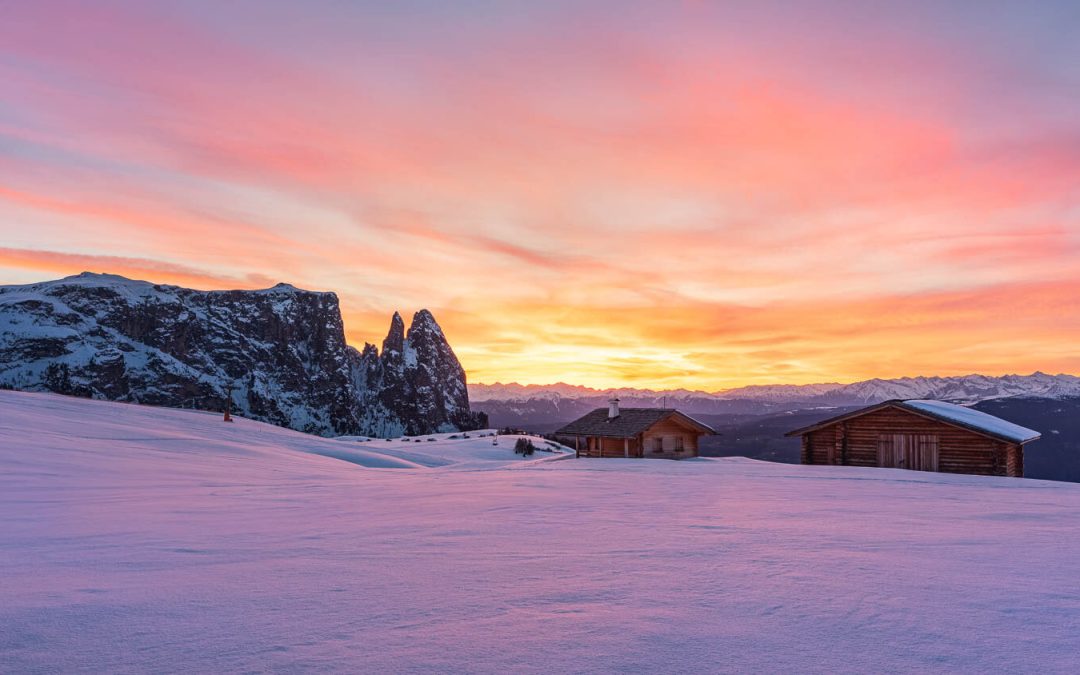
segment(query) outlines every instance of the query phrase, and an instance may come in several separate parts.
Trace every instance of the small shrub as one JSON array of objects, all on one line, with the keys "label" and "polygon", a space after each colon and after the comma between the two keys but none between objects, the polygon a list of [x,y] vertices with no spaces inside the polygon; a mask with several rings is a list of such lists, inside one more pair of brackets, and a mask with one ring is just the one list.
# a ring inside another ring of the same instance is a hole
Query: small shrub
[{"label": "small shrub", "polygon": [[515,444],[515,454],[521,454],[524,456],[530,456],[537,450],[531,440],[524,438],[518,438]]}]

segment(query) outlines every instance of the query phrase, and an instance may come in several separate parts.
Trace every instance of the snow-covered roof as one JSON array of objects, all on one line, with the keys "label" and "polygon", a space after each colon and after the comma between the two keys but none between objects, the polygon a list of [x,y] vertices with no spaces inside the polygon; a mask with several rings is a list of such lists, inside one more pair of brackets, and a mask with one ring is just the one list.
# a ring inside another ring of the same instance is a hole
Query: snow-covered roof
[{"label": "snow-covered roof", "polygon": [[1041,438],[1041,433],[968,407],[937,400],[911,399],[913,400],[890,400],[868,407],[846,413],[787,433],[786,436],[802,435],[817,430],[888,407],[895,407],[934,418],[945,423],[960,427],[1007,442],[1023,444]]},{"label": "snow-covered roof", "polygon": [[1024,443],[1041,438],[1041,433],[974,409],[938,400],[908,400],[902,402],[902,405],[966,427],[1018,443]]}]

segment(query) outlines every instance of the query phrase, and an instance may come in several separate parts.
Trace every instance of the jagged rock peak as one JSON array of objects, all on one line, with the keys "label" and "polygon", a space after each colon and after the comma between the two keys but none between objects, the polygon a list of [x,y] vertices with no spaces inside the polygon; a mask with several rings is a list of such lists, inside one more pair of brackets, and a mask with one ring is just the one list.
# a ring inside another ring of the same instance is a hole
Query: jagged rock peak
[{"label": "jagged rock peak", "polygon": [[400,355],[404,349],[405,335],[405,328],[403,320],[399,313],[395,311],[391,320],[391,324],[387,336],[383,342],[383,353],[384,357],[391,354],[395,354]]},{"label": "jagged rock peak", "polygon": [[414,314],[409,331],[410,338],[414,332],[428,332],[439,336],[443,335],[441,328],[430,311],[426,309],[421,309]]},{"label": "jagged rock peak", "polygon": [[285,283],[264,290],[195,290],[88,272],[64,279],[19,286],[0,286],[0,386],[166,406],[220,409],[230,394],[234,413],[308,432],[329,435],[382,435],[430,433],[483,426],[485,420],[469,411],[463,371],[430,316],[414,316],[415,341],[406,340],[403,318],[395,312],[381,357],[372,344],[359,351],[347,344],[337,296],[330,292],[303,291]]}]

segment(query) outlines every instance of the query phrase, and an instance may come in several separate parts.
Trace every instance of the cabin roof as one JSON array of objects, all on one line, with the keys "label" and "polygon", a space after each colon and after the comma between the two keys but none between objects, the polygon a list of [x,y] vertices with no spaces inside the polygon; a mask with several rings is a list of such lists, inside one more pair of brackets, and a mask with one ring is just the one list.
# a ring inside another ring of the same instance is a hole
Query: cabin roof
[{"label": "cabin roof", "polygon": [[1040,433],[994,416],[968,407],[942,401],[930,400],[891,400],[872,406],[843,414],[785,434],[787,436],[803,435],[857,417],[888,407],[894,407],[1006,442],[1023,444],[1042,438]]},{"label": "cabin roof", "polygon": [[623,438],[631,438],[645,431],[656,423],[673,416],[685,424],[705,434],[716,434],[712,428],[675,409],[667,408],[621,408],[619,416],[615,418],[608,418],[608,408],[598,408],[558,430],[556,434],[583,436],[597,436]]}]

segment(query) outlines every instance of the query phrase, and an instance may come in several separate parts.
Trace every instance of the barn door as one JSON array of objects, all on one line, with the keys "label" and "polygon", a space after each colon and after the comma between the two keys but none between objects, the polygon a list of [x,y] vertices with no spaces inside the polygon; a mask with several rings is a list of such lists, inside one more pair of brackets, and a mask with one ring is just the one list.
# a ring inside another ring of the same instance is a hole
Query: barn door
[{"label": "barn door", "polygon": [[892,468],[905,468],[904,435],[900,434],[880,434],[878,440],[878,447],[877,458],[879,467]]},{"label": "barn door", "polygon": [[879,467],[899,468],[924,471],[938,471],[939,461],[938,437],[934,435],[904,434],[880,434],[878,441],[878,449],[877,458]]},{"label": "barn door", "polygon": [[918,470],[938,472],[939,458],[938,437],[935,435],[917,435],[915,438],[914,455],[915,459],[914,464],[911,468]]}]

